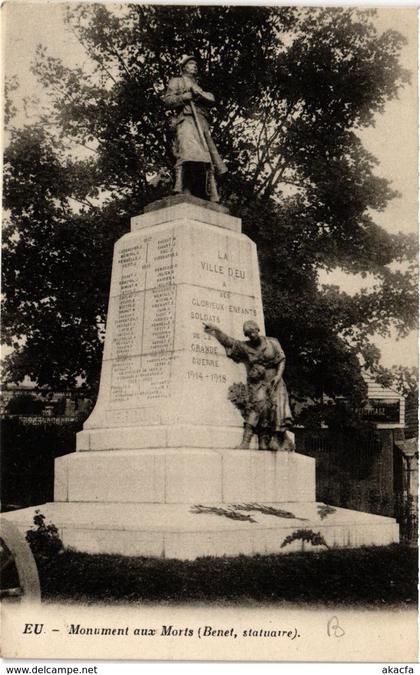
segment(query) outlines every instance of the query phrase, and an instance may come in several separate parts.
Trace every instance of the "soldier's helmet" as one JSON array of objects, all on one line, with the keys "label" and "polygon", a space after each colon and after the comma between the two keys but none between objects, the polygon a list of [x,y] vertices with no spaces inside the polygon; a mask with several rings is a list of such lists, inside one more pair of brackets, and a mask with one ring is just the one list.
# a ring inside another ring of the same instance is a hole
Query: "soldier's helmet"
[{"label": "soldier's helmet", "polygon": [[180,58],[178,63],[181,71],[182,72],[187,62],[192,60],[196,62],[197,64],[197,59],[195,55],[187,55],[185,54]]}]

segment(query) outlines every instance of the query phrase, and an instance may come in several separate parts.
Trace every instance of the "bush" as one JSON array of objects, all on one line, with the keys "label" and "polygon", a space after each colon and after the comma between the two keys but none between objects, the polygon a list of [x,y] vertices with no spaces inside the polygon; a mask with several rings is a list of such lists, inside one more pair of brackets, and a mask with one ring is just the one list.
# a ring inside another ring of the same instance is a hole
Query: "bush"
[{"label": "bush", "polygon": [[47,564],[53,561],[55,557],[63,552],[63,545],[59,535],[57,527],[51,523],[46,524],[44,515],[37,509],[33,519],[35,528],[28,530],[26,534],[26,539],[30,545],[33,554],[36,560]]}]

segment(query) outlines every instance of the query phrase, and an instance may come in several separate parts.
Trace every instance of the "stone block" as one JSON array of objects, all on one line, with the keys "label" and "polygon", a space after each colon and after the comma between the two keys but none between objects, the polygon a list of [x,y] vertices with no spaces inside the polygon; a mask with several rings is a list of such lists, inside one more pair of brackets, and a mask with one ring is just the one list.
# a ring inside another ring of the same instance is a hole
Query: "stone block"
[{"label": "stone block", "polygon": [[[100,429],[86,429],[78,433],[76,446],[77,452],[85,452],[91,450],[133,450],[159,448],[172,448],[176,449],[185,447],[209,449],[226,447],[235,449],[241,441],[242,433],[242,427],[197,426],[184,424],[182,419],[178,419],[178,424],[174,423],[169,426],[149,426]],[[252,446],[256,447],[256,442],[254,438]]]},{"label": "stone block", "polygon": [[54,470],[54,500],[60,502],[68,502],[68,459],[69,455],[66,455],[55,459]]},{"label": "stone block", "polygon": [[203,426],[198,426],[182,424],[178,424],[167,428],[167,446],[177,448],[187,447],[208,448],[221,448],[226,447],[235,448],[240,442],[242,435],[242,428],[238,426],[237,428],[233,427]]},{"label": "stone block", "polygon": [[147,210],[144,214],[136,216],[131,219],[131,230],[134,232],[146,228],[159,225],[163,223],[175,223],[180,220],[187,218],[192,221],[199,223],[205,223],[220,228],[228,229],[240,233],[241,231],[241,219],[230,215],[222,210],[212,208],[201,204],[202,200],[192,202],[183,200],[182,199],[181,203],[168,205],[164,204],[162,209]]},{"label": "stone block", "polygon": [[56,501],[95,502],[112,502],[194,504],[205,502],[237,503],[294,501],[303,503],[315,499],[314,459],[294,453],[274,453],[266,451],[205,449],[183,446],[176,448],[170,447],[142,449],[72,453],[56,460]]},{"label": "stone block", "polygon": [[182,204],[199,206],[206,211],[210,211],[229,214],[229,209],[220,203],[211,202],[196,196],[183,193],[181,194],[173,194],[145,205],[144,210],[144,214],[154,211],[160,211],[165,208],[170,207],[175,207]]},{"label": "stone block", "polygon": [[166,446],[166,431],[164,427],[156,426],[152,427],[142,427],[140,434],[138,429],[134,428],[124,428],[104,430],[96,430],[90,436],[90,450],[100,450],[107,447],[111,442],[111,448],[116,450],[161,448]]},{"label": "stone block", "polygon": [[222,500],[221,477],[221,459],[219,454],[209,451],[196,452],[196,450],[184,449],[180,452],[166,453],[165,480],[165,503],[190,503],[206,501],[211,502],[218,502]]},{"label": "stone block", "polygon": [[141,503],[154,502],[163,504],[165,491],[165,460],[164,453],[143,451],[137,452],[126,452],[117,451],[113,452],[77,453],[68,456],[68,502],[101,502],[105,503],[114,502],[122,503],[126,502]]},{"label": "stone block", "polygon": [[220,451],[223,455],[223,502],[255,501],[268,502],[286,502],[290,501],[307,502],[315,500],[315,461],[311,458],[295,453],[290,453],[263,451]]}]

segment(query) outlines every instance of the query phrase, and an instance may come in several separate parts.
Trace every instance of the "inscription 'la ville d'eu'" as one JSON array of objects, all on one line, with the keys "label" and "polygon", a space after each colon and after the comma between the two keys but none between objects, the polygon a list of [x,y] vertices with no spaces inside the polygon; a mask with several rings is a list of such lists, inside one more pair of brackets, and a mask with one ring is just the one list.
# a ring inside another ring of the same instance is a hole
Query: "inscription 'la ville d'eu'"
[{"label": "inscription 'la ville d'eu'", "polygon": [[[216,274],[227,275],[234,279],[240,279],[245,280],[246,276],[245,271],[240,269],[229,266],[227,268],[224,264],[218,263],[213,263],[206,261],[201,261],[201,267],[203,271],[211,272]],[[219,250],[217,256],[219,260],[228,261],[227,253],[224,253]]]}]

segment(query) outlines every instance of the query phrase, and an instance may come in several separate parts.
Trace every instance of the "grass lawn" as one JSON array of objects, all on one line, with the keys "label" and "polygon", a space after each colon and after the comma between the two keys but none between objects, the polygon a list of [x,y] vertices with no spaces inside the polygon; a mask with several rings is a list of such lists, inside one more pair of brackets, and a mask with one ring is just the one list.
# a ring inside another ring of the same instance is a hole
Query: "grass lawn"
[{"label": "grass lawn", "polygon": [[206,557],[191,561],[83,553],[68,550],[48,560],[38,560],[43,600],[47,601],[92,602],[110,602],[219,603],[282,602],[304,604],[379,606],[417,606],[417,550],[401,545],[278,555],[241,556],[229,558]]}]

